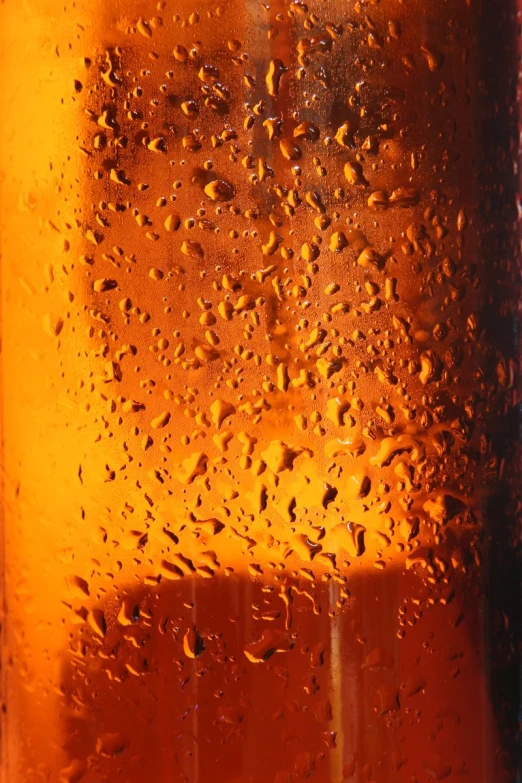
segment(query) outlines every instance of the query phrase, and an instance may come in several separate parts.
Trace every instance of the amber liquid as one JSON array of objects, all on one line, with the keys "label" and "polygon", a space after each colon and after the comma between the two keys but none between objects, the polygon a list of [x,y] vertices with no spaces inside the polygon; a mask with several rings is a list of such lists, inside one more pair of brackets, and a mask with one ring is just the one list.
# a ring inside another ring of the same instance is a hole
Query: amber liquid
[{"label": "amber liquid", "polygon": [[5,2],[1,12],[6,113],[0,141],[2,250],[4,555],[5,569],[3,783],[149,783],[291,783],[308,778],[323,783],[513,782],[516,774],[516,678],[517,351],[518,245],[515,3],[394,1],[339,3],[334,0],[271,4],[137,2],[61,6],[50,0],[35,7]]},{"label": "amber liquid", "polygon": [[[418,588],[415,578],[388,575],[384,578],[366,577],[353,579],[353,598],[339,610],[339,588],[329,584],[313,591],[319,613],[312,612],[308,595],[294,591],[287,653],[275,653],[263,663],[253,664],[243,655],[253,638],[283,625],[280,594],[233,576],[216,582],[177,583],[154,593],[141,591],[130,594],[130,606],[141,606],[142,617],[123,630],[108,631],[103,647],[81,651],[62,679],[74,706],[65,722],[66,749],[75,760],[89,753],[92,778],[109,773],[123,780],[175,780],[292,781],[314,776],[320,780],[409,781],[416,770],[420,779],[506,780],[506,760],[491,711],[484,675],[486,664],[476,606],[417,604]],[[197,629],[200,654],[192,660],[184,643],[187,629]],[[397,640],[397,606],[408,630],[404,640]]]}]

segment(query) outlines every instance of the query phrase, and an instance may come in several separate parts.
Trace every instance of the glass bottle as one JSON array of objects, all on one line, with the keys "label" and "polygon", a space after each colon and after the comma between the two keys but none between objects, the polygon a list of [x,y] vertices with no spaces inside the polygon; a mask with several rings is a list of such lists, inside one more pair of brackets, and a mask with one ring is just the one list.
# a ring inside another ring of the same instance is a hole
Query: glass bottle
[{"label": "glass bottle", "polygon": [[517,202],[516,3],[466,0],[300,0],[200,2],[5,0],[0,9],[4,106],[0,148],[2,287],[4,650],[3,782],[118,783],[292,783],[309,777],[319,783],[512,782],[516,763],[517,677],[518,344],[519,246]]}]

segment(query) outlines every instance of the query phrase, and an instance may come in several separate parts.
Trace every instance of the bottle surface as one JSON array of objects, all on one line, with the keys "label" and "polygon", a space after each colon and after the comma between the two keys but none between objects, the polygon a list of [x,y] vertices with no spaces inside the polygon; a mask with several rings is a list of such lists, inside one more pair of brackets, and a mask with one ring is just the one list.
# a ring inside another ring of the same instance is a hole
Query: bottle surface
[{"label": "bottle surface", "polygon": [[5,116],[0,133],[0,236],[2,259],[2,321],[4,568],[2,783],[208,783],[292,783],[309,778],[320,783],[513,783],[516,776],[517,680],[518,338],[519,261],[516,1],[458,0],[308,0],[103,3],[5,0],[0,9]]}]

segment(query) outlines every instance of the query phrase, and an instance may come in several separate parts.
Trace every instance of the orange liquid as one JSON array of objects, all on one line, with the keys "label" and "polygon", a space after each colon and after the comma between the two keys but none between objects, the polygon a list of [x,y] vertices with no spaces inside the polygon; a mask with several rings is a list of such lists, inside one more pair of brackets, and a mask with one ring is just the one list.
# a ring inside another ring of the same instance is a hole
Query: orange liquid
[{"label": "orange liquid", "polygon": [[[125,781],[158,780],[294,781],[313,775],[317,780],[394,781],[459,779],[470,780],[507,780],[508,763],[498,734],[484,676],[487,652],[482,645],[484,608],[466,584],[467,601],[459,594],[450,606],[429,604],[432,593],[418,605],[418,579],[392,573],[383,577],[358,576],[352,580],[352,596],[339,608],[340,586],[326,584],[314,590],[315,612],[310,608],[310,590],[292,588],[287,634],[281,636],[287,617],[278,586],[270,592],[260,584],[235,578],[181,582],[157,591],[129,590],[126,604],[134,610],[135,621],[123,629],[117,623],[108,629],[105,642],[91,641],[84,650],[78,647],[61,675],[67,707],[63,725],[72,773],[89,769],[87,779],[109,775]],[[408,631],[399,641],[397,607]],[[197,632],[197,646],[187,643],[187,632]],[[248,655],[266,656],[266,660],[253,663]],[[263,643],[252,647],[264,635]]]},{"label": "orange liquid", "polygon": [[309,777],[319,783],[513,782],[517,700],[515,531],[517,479],[516,313],[519,279],[516,199],[516,52],[514,3],[491,10],[462,0],[354,2],[345,7],[333,0],[269,4],[128,2],[124,8],[79,2],[64,8],[51,0],[34,6],[5,3],[1,11],[6,113],[0,136],[3,354],[3,439],[5,600],[2,783],[149,783],[292,783]]}]

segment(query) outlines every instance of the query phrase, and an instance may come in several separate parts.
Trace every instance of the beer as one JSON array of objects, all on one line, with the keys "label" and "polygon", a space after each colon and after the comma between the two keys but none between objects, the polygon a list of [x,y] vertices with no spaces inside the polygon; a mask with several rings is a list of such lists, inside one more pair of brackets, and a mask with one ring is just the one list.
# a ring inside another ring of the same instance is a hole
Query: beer
[{"label": "beer", "polygon": [[308,778],[323,783],[513,782],[516,771],[517,679],[517,302],[519,287],[515,1],[459,0],[309,0],[104,3],[6,0],[1,9],[4,106],[1,143],[4,560],[5,564],[3,778],[4,783],[172,783],[291,783]]}]

